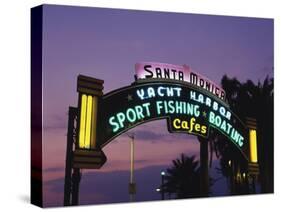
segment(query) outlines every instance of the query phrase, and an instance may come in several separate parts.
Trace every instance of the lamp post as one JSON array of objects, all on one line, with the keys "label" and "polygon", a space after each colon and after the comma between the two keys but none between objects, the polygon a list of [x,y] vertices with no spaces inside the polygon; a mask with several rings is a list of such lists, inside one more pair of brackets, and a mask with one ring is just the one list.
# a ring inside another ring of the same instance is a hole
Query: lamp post
[{"label": "lamp post", "polygon": [[165,198],[164,193],[164,178],[166,173],[163,171],[161,173],[161,199],[164,200],[165,199],[164,196]]},{"label": "lamp post", "polygon": [[130,202],[133,202],[134,201],[134,197],[136,196],[134,196],[136,193],[136,183],[134,183],[134,138],[135,138],[134,134],[127,134],[128,137],[131,138],[130,145],[130,177],[129,188]]},{"label": "lamp post", "polygon": [[229,160],[228,162],[230,173],[229,171],[230,177],[229,175],[230,179],[230,192],[232,195],[235,194],[236,190],[236,183],[234,182],[236,182],[235,178],[236,180],[235,169],[235,161],[233,160]]}]

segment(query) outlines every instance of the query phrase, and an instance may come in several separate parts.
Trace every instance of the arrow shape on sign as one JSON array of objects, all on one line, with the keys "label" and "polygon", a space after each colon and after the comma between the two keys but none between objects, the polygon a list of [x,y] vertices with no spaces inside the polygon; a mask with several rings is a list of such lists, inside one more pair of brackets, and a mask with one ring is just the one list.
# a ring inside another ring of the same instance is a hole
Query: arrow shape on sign
[{"label": "arrow shape on sign", "polygon": [[73,164],[73,168],[90,169],[100,169],[105,163],[107,159],[104,153],[101,149],[85,149],[87,150],[82,149],[78,149],[74,151]]}]

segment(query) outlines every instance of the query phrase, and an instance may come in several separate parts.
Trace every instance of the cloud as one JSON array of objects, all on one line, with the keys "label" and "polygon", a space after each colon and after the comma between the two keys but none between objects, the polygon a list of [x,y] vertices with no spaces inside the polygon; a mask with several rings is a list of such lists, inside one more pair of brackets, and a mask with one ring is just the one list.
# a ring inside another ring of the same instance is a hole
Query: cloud
[{"label": "cloud", "polygon": [[43,129],[46,130],[57,130],[64,129],[66,134],[68,120],[68,116],[66,112],[65,114],[61,115],[57,114],[49,115],[44,115],[48,117],[44,119],[43,125]]},{"label": "cloud", "polygon": [[[110,203],[129,202],[128,188],[129,180],[129,171],[124,171],[102,172],[95,171],[95,172],[82,173],[82,178],[80,186],[80,204],[95,204]],[[160,181],[160,174],[162,169],[168,168],[165,166],[152,166],[141,169],[135,171],[135,180],[137,183],[137,188],[136,201],[143,201],[160,200],[160,195],[154,190],[159,187]],[[59,206],[63,204],[62,199],[64,187],[64,178],[58,178],[60,179],[51,180],[44,183],[45,206]],[[61,198],[61,202],[52,198],[53,195],[57,196]]]},{"label": "cloud", "polygon": [[160,141],[161,139],[165,137],[165,134],[158,133],[152,132],[154,131],[144,130],[139,130],[135,132],[135,135],[137,139],[144,140],[154,141],[156,140]]},{"label": "cloud", "polygon": [[49,167],[51,168],[47,168],[43,170],[44,173],[49,172],[59,172],[64,171],[64,167]]}]

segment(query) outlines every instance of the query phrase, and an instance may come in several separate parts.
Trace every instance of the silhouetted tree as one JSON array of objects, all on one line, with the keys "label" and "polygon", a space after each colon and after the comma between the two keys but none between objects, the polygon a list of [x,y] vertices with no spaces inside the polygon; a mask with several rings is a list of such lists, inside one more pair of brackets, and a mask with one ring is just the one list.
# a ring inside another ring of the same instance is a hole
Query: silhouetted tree
[{"label": "silhouetted tree", "polygon": [[[230,106],[231,110],[237,114],[241,120],[245,122],[246,117],[251,117],[257,120],[258,150],[260,169],[260,176],[262,192],[266,193],[269,192],[273,192],[273,79],[266,78],[263,83],[259,82],[256,86],[252,81],[249,80],[245,83],[240,83],[236,78],[230,79],[226,76],[224,76],[221,83],[226,93],[226,98]],[[239,153],[234,151],[232,145],[225,142],[225,138],[217,134],[213,140],[214,150],[220,159],[221,168],[220,171],[224,176],[230,179],[230,188],[233,183],[235,184],[236,176],[238,172],[245,168],[245,161],[239,158]],[[231,188],[231,193],[241,193],[241,189],[235,191]],[[246,192],[243,187],[242,192]],[[231,166],[229,165],[229,161],[231,161]],[[244,182],[248,182],[246,178]]]},{"label": "silhouetted tree", "polygon": [[199,163],[196,159],[195,161],[195,156],[188,157],[183,154],[181,154],[180,158],[176,159],[172,161],[173,165],[172,167],[167,169],[167,173],[165,177],[164,191],[171,194],[176,194],[176,198],[182,199],[180,198],[200,197],[200,170]]}]

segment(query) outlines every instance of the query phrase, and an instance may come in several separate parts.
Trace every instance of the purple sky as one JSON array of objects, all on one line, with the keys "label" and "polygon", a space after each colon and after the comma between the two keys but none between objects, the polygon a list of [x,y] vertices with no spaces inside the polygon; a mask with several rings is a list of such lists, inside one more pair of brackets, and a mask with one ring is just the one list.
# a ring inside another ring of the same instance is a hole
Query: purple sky
[{"label": "purple sky", "polygon": [[[186,64],[196,71],[219,84],[221,77],[225,74],[243,81],[250,79],[256,82],[264,79],[266,75],[273,76],[272,70],[273,64],[273,23],[272,19],[247,18],[169,13],[78,7],[71,7],[44,5],[43,36],[43,112],[44,126],[43,139],[44,155],[43,159],[44,169],[44,195],[45,205],[62,205],[63,199],[63,187],[67,118],[68,106],[77,106],[76,80],[78,74],[82,74],[105,80],[105,92],[133,83],[134,67],[135,63],[142,61],[152,61],[182,65]],[[138,188],[137,200],[149,200],[159,199],[159,195],[153,191],[159,185],[161,169],[166,169],[171,164],[171,160],[177,158],[181,153],[198,155],[199,147],[197,139],[193,136],[178,134],[168,134],[165,121],[158,121],[139,126],[133,130],[136,134],[136,177]],[[80,200],[81,204],[92,203],[121,202],[128,201],[129,159],[129,139],[125,136],[120,136],[104,148],[108,161],[102,169],[93,171],[83,170],[83,175],[81,183]],[[215,195],[227,194],[224,180],[220,180],[214,189]],[[219,177],[212,168],[211,172],[214,176]]]}]

